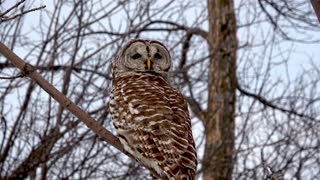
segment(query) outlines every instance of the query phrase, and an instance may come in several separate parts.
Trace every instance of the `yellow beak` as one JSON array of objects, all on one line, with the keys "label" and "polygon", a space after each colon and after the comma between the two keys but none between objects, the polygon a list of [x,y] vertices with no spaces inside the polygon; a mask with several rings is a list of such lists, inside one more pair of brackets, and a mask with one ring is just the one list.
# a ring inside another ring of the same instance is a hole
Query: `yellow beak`
[{"label": "yellow beak", "polygon": [[149,57],[147,59],[146,66],[147,64],[147,69],[150,70],[151,68],[151,61]]}]

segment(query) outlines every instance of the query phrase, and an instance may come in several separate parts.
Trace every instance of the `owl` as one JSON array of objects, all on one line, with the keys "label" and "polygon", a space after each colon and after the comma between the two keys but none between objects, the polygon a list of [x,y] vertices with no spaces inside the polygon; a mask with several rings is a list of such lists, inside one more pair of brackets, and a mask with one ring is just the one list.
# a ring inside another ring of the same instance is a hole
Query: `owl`
[{"label": "owl", "polygon": [[191,122],[186,101],[180,92],[170,86],[168,79],[168,73],[172,64],[170,55],[168,50],[161,42],[148,40],[134,39],[124,46],[113,61],[112,68],[112,88],[109,105],[113,124],[118,134],[118,136],[125,150],[139,162],[154,172],[160,179],[195,179],[197,163],[197,157],[195,145],[191,129]]}]

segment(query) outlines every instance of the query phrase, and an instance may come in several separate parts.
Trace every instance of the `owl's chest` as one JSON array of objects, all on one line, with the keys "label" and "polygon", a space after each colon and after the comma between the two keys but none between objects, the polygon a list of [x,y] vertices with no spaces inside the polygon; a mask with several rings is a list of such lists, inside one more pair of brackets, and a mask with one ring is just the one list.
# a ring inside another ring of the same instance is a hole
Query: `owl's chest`
[{"label": "owl's chest", "polygon": [[116,115],[115,119],[123,121],[122,123],[130,123],[143,122],[160,121],[164,119],[171,120],[178,114],[173,111],[178,108],[179,104],[183,104],[185,102],[179,102],[181,99],[179,95],[176,91],[165,83],[151,79],[123,79],[122,81],[118,81],[113,85],[111,98],[110,105],[111,113]]},{"label": "owl's chest", "polygon": [[[160,86],[160,83],[146,81],[139,79],[134,81],[120,81],[113,85],[112,92],[112,98],[115,102],[123,107],[126,105],[133,115],[137,109],[138,111],[141,106],[146,106],[156,108],[157,106],[161,106],[170,105],[170,100],[168,95],[169,91],[168,87],[164,86]],[[131,110],[134,109],[134,111]]]}]

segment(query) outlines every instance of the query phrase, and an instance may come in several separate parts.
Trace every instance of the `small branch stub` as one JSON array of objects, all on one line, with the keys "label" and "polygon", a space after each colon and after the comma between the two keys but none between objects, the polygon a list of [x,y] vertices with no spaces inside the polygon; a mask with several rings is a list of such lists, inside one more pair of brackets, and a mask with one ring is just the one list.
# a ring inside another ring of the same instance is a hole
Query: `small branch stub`
[{"label": "small branch stub", "polygon": [[30,65],[32,64],[26,63],[25,64],[25,65],[23,69],[23,72],[22,73],[27,76],[28,75],[34,72],[35,70],[34,66]]}]

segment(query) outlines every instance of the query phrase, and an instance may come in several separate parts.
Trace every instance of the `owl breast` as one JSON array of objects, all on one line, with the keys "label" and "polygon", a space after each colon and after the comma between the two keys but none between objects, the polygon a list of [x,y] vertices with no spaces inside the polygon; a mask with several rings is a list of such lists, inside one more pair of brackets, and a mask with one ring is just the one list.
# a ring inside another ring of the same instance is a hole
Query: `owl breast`
[{"label": "owl breast", "polygon": [[160,176],[164,179],[194,179],[195,175],[197,162],[196,157],[196,152],[191,130],[191,123],[188,112],[187,105],[181,93],[174,89],[161,77],[146,73],[141,73],[131,72],[113,80],[113,85],[110,103],[110,109],[114,126],[125,149],[139,161],[145,165],[153,169]]}]

